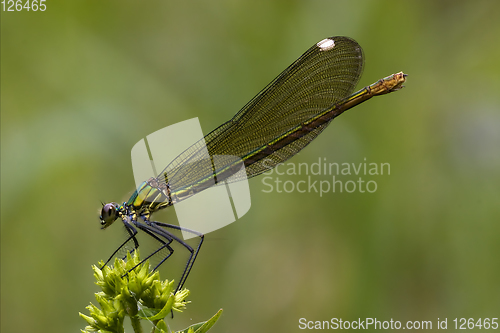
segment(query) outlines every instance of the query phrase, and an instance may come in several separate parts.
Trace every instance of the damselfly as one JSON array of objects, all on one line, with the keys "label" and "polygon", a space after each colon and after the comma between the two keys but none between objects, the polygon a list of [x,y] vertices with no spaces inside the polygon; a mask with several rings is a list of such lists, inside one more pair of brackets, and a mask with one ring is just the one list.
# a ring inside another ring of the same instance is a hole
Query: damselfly
[{"label": "damselfly", "polygon": [[[406,75],[401,72],[389,76],[352,94],[361,75],[363,67],[363,53],[361,47],[352,39],[345,37],[330,37],[315,44],[294,62],[248,103],[230,120],[209,133],[203,139],[210,156],[221,155],[237,156],[243,161],[247,178],[256,176],[291,158],[318,136],[336,116],[374,96],[386,94],[402,88]],[[159,175],[144,182],[127,201],[120,205],[114,202],[103,205],[100,217],[102,229],[109,227],[117,218],[121,218],[129,237],[110,257],[105,265],[129,242],[133,242],[133,249],[140,247],[136,236],[139,230],[159,242],[159,248],[147,256],[144,261],[167,248],[168,252],[153,269],[156,269],[173,254],[172,242],[177,242],[189,251],[190,255],[178,284],[177,291],[183,286],[197,257],[204,238],[204,234],[175,225],[151,220],[152,213],[170,206],[207,188],[214,182],[222,182],[236,172],[229,161],[227,165],[207,168],[186,167],[182,168],[165,168]],[[185,165],[195,160],[198,150],[196,143],[172,161],[170,166]],[[174,234],[174,230],[190,231],[200,237],[198,244],[193,247]],[[170,185],[176,183],[175,189]]]}]

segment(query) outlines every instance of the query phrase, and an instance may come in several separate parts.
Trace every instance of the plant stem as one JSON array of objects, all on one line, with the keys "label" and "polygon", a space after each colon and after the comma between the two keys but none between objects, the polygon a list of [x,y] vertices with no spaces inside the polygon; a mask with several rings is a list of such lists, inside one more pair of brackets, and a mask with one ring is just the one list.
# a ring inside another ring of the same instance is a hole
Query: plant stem
[{"label": "plant stem", "polygon": [[131,316],[131,323],[135,333],[143,333],[142,327],[140,322],[140,318],[137,316]]}]

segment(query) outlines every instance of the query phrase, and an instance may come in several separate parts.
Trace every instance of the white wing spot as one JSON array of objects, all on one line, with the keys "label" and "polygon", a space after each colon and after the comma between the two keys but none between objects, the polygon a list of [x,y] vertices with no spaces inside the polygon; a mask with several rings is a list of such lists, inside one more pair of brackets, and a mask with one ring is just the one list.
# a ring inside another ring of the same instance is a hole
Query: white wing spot
[{"label": "white wing spot", "polygon": [[327,51],[332,49],[335,45],[335,44],[334,40],[330,39],[325,39],[317,43],[317,45],[320,49],[320,51]]}]

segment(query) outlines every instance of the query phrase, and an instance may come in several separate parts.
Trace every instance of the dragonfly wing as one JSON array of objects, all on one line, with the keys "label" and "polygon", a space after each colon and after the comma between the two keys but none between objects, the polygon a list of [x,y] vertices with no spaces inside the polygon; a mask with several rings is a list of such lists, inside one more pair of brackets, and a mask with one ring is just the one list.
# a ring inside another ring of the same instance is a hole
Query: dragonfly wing
[{"label": "dragonfly wing", "polygon": [[[352,93],[361,75],[363,67],[363,53],[361,47],[352,39],[345,37],[329,37],[334,44],[325,40],[330,47],[320,47],[323,41],[313,46],[286,69],[246,105],[229,121],[221,125],[174,159],[157,178],[175,184],[175,189],[196,186],[204,179],[210,178],[214,173],[210,162],[206,160],[205,143],[209,155],[229,155],[240,157],[245,163],[247,178],[258,175],[291,158],[315,138],[329,123],[323,124],[284,146],[281,146],[268,154],[265,159],[252,161],[248,156],[279,138],[295,127],[315,116],[334,104],[339,102]],[[199,162],[204,158],[206,162]],[[215,170],[215,175],[220,171]]]}]

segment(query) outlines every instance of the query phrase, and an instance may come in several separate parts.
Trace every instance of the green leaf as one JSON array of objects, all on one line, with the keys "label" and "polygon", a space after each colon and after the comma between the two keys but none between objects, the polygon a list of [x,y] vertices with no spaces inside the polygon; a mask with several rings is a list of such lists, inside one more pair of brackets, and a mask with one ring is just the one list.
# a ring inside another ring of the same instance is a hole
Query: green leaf
[{"label": "green leaf", "polygon": [[141,319],[144,319],[152,317],[158,314],[161,310],[161,309],[150,308],[148,307],[142,306],[139,308],[138,315]]},{"label": "green leaf", "polygon": [[157,320],[162,319],[167,316],[171,309],[174,302],[174,297],[170,297],[165,305],[157,314],[152,316],[148,316],[144,317],[139,314],[138,315],[141,319],[145,319],[148,320],[153,321]]},{"label": "green leaf", "polygon": [[181,331],[175,332],[178,333],[188,333],[190,329],[196,333],[204,333],[208,331],[217,321],[221,315],[223,310],[221,308],[213,317],[208,320],[209,321],[199,323],[192,325],[185,329]]},{"label": "green leaf", "polygon": [[157,323],[156,328],[158,331],[159,329],[159,333],[172,333],[172,332],[169,328],[164,321],[165,320],[161,320]]},{"label": "green leaf", "polygon": [[207,322],[202,322],[200,323],[194,324],[185,329],[181,331],[177,331],[176,333],[189,333],[189,330],[194,331],[195,331],[200,328],[200,327],[206,323]]}]

